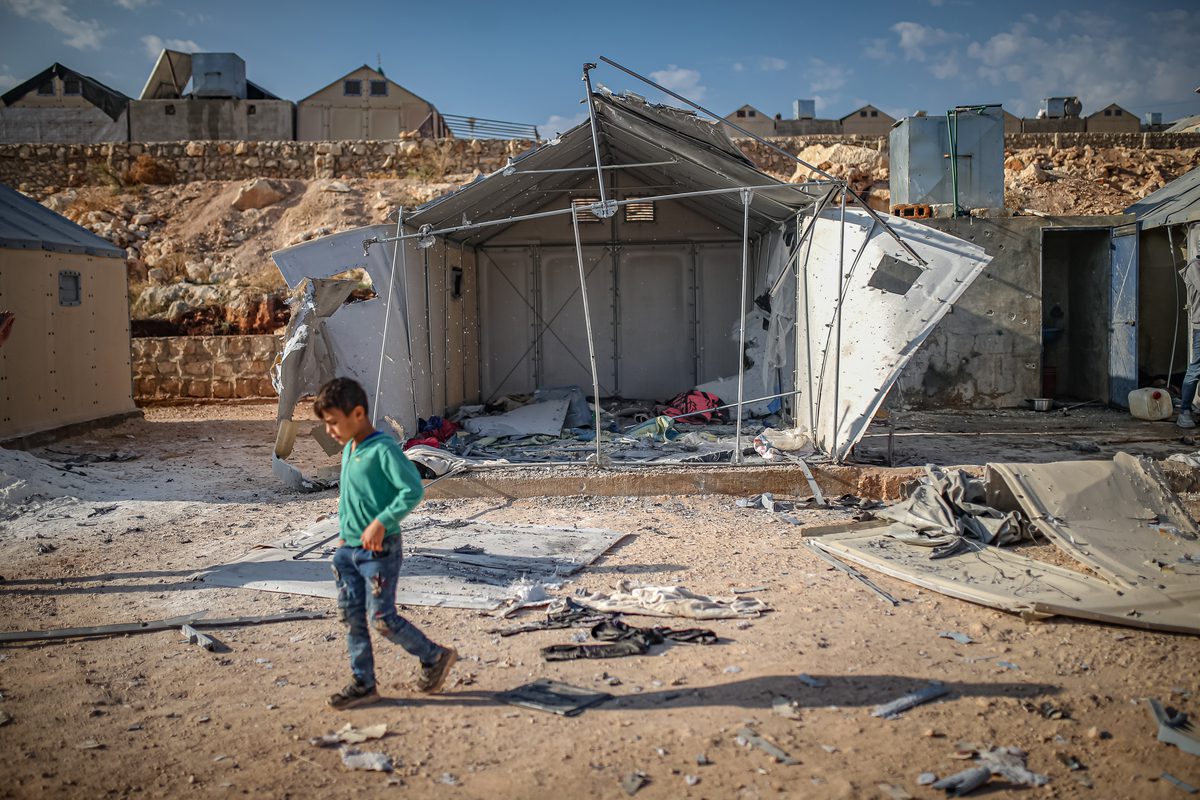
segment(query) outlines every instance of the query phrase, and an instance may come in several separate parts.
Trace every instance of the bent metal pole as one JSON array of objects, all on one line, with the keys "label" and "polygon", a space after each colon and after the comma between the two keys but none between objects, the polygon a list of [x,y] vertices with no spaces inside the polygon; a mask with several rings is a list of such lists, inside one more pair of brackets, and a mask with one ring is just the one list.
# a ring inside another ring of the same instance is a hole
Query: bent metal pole
[{"label": "bent metal pole", "polygon": [[579,228],[577,209],[572,205],[571,216],[580,282],[581,301],[582,301],[593,385],[595,446],[597,467],[603,468],[601,425],[601,402],[596,358],[585,272]]},{"label": "bent metal pole", "polygon": [[845,180],[835,178],[829,173],[824,171],[762,137],[718,115],[706,108],[646,77],[604,56],[600,56],[600,60],[659,90],[675,98],[710,117],[718,124],[723,124],[733,129],[805,167],[815,173],[841,184],[849,194],[861,205],[865,212],[881,224],[884,230],[921,266],[927,266],[927,262],[884,221],[875,210],[868,205],[864,199],[850,189]]},{"label": "bent metal pole", "polygon": [[743,205],[743,221],[741,275],[741,287],[739,311],[738,389],[738,401],[736,418],[734,464],[742,464],[741,433],[744,399],[746,310],[748,267],[748,232],[750,204],[754,193],[746,188],[741,194]]}]

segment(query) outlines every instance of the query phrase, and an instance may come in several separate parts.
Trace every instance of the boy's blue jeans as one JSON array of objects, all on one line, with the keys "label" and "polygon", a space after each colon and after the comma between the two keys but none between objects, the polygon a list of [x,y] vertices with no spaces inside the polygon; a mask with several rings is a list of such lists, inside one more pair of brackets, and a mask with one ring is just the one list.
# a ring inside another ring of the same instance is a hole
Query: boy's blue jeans
[{"label": "boy's blue jeans", "polygon": [[333,570],[338,590],[338,604],[342,620],[348,627],[347,640],[352,672],[358,683],[369,687],[375,685],[374,659],[370,634],[371,625],[381,635],[420,659],[422,664],[428,666],[435,662],[441,650],[418,629],[398,614],[395,607],[396,582],[402,559],[401,537],[397,535],[385,538],[382,551],[377,553],[358,547],[343,545],[334,553]]}]

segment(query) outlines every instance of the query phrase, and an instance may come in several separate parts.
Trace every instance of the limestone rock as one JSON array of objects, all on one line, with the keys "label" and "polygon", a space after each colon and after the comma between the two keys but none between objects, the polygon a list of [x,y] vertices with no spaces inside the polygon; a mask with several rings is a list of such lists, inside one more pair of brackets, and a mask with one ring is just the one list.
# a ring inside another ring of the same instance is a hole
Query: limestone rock
[{"label": "limestone rock", "polygon": [[334,180],[329,182],[322,187],[322,191],[340,193],[348,193],[352,191],[351,187],[343,181],[339,180]]},{"label": "limestone rock", "polygon": [[150,268],[147,272],[147,276],[150,281],[157,284],[161,284],[165,283],[167,279],[166,273],[163,269],[155,267],[157,268]]},{"label": "limestone rock", "polygon": [[189,281],[199,284],[207,282],[210,278],[210,271],[208,265],[200,262],[188,262],[185,266],[185,268]]},{"label": "limestone rock", "polygon": [[257,178],[242,186],[232,204],[235,209],[242,211],[267,207],[282,200],[287,194],[287,189],[284,184],[265,178]]},{"label": "limestone rock", "polygon": [[153,224],[158,221],[156,214],[146,212],[134,214],[131,219],[132,225],[147,226]]}]

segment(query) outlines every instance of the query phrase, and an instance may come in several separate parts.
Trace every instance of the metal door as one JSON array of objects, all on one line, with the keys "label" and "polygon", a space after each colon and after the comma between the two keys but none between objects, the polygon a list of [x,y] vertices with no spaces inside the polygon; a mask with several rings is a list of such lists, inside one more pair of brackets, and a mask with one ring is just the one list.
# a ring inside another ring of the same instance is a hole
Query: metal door
[{"label": "metal door", "polygon": [[1128,393],[1137,387],[1138,236],[1136,223],[1112,228],[1111,245],[1111,269],[1109,319],[1109,403],[1122,408],[1128,407]]},{"label": "metal door", "polygon": [[693,263],[691,251],[680,246],[622,246],[619,254],[618,285],[619,324],[618,335],[620,344],[617,360],[619,391],[623,397],[665,399],[692,388],[696,384]]},{"label": "metal door", "polygon": [[[588,396],[593,392],[586,327],[579,282],[578,258],[574,248],[547,247],[540,250],[539,266],[540,352],[539,386],[579,385]],[[601,396],[610,396],[616,393],[614,314],[613,260],[609,246],[587,246],[582,248]]]}]

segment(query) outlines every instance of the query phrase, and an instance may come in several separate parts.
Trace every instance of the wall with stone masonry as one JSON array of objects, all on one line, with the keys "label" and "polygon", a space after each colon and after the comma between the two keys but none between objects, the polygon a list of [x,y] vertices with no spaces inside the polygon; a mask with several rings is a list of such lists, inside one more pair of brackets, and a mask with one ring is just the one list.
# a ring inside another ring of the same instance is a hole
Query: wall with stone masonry
[{"label": "wall with stone masonry", "polygon": [[[205,141],[153,143],[55,144],[0,144],[0,182],[20,188],[84,186],[123,176],[139,156],[146,154],[173,173],[175,182],[182,183],[198,180],[242,180],[257,177],[303,179],[418,175],[428,177],[479,170],[485,174],[500,168],[508,158],[529,148],[532,142],[516,140],[450,140],[409,139],[396,141],[293,142]],[[1010,149],[1077,146],[1170,149],[1200,147],[1200,133],[1053,133],[1005,135],[1005,145]],[[848,143],[887,151],[887,137],[823,134],[772,139],[774,144],[792,153],[814,144]],[[736,143],[761,169],[777,174],[791,175],[795,163],[755,140],[741,139]]]},{"label": "wall with stone masonry", "polygon": [[139,401],[153,400],[263,398],[277,396],[269,376],[271,366],[281,347],[280,337],[269,335],[247,335],[243,336],[205,336],[134,338],[132,342],[132,364],[135,399]]},{"label": "wall with stone masonry", "polygon": [[155,143],[53,144],[0,144],[0,182],[16,187],[75,186],[92,185],[114,179],[122,180],[137,158],[145,154],[172,173],[177,184],[201,180],[241,180],[259,177],[295,179],[312,179],[341,177],[405,177],[411,175],[439,178],[448,172],[462,173],[477,169],[487,174],[501,167],[509,157],[528,149],[532,143],[518,140],[409,140],[393,141],[300,142],[202,141]]}]

